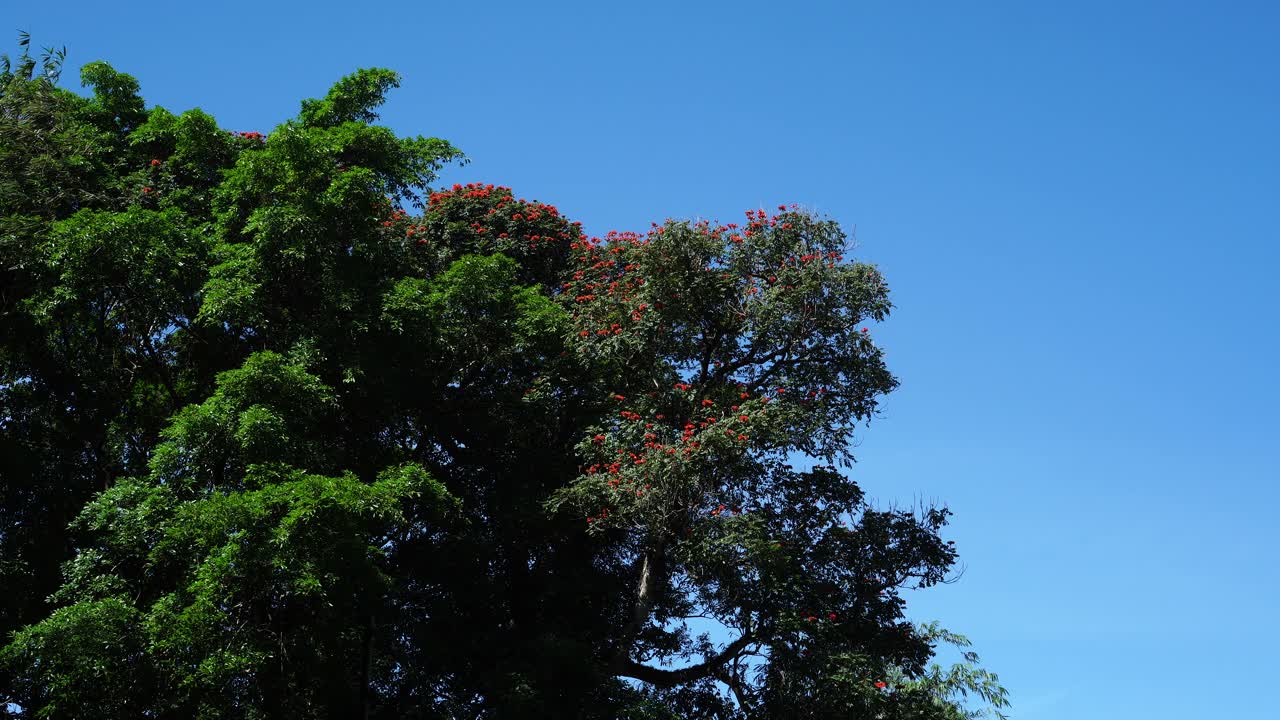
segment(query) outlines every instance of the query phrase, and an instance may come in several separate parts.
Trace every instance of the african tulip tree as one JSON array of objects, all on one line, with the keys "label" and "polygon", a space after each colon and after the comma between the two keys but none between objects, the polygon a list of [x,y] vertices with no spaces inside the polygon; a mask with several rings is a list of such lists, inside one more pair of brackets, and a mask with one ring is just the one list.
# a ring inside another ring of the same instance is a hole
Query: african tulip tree
[{"label": "african tulip tree", "polygon": [[133,79],[97,62],[84,70],[91,98],[58,89],[56,56],[42,74],[26,54],[0,84],[3,323],[0,431],[7,455],[0,509],[5,584],[25,591],[4,604],[3,697],[31,717],[514,717],[651,718],[808,717],[965,718],[957,693],[976,692],[998,709],[1005,694],[984,670],[926,668],[937,642],[966,643],[962,637],[905,621],[902,589],[943,581],[957,556],[940,534],[947,512],[876,510],[848,474],[851,432],[897,384],[866,326],[890,310],[886,283],[874,267],[845,259],[846,239],[838,224],[793,207],[749,212],[741,226],[669,221],[643,232],[591,237],[554,207],[491,185],[428,187],[460,153],[441,139],[401,137],[372,123],[396,75],[380,69],[356,72],[271,133],[221,131],[207,114],[144,107]]}]

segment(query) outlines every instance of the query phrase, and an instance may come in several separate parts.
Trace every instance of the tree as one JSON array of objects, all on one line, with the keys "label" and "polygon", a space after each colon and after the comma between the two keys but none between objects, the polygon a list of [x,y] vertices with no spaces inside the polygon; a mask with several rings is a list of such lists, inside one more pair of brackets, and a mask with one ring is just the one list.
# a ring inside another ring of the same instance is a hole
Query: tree
[{"label": "tree", "polygon": [[851,432],[897,384],[863,323],[888,316],[888,288],[875,267],[845,260],[846,238],[837,223],[793,207],[749,212],[743,225],[668,221],[645,232],[589,237],[555,208],[489,184],[431,188],[439,171],[464,157],[439,138],[402,138],[373,122],[397,75],[377,69],[353,73],[270,134],[222,131],[207,114],[145,107],[134,79],[98,62],[83,69],[90,98],[57,88],[60,54],[36,61],[24,53],[0,78],[1,441],[6,459],[0,517],[4,597],[1,686],[28,717],[705,718],[808,717],[965,718],[961,694],[975,692],[996,710],[1007,703],[995,677],[973,665],[927,669],[935,644],[965,639],[905,620],[901,589],[943,582],[957,555],[941,534],[948,511],[876,509],[851,478]]}]

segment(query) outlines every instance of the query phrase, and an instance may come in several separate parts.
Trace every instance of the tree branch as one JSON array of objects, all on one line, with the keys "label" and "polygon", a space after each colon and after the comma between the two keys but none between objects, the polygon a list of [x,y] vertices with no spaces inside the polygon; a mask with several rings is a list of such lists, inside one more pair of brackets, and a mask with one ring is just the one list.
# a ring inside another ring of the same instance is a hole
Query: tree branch
[{"label": "tree branch", "polygon": [[659,538],[652,546],[645,550],[641,560],[640,576],[637,583],[636,597],[632,609],[632,618],[624,629],[615,653],[614,662],[615,668],[621,669],[631,662],[630,655],[632,646],[636,637],[649,619],[653,604],[658,592],[659,585],[665,583],[663,556],[666,544]]},{"label": "tree branch", "polygon": [[722,682],[730,688],[741,710],[749,717],[755,715],[755,709],[749,699],[748,692],[744,689],[740,670],[735,662],[734,668],[721,667],[713,673],[714,677]]},{"label": "tree branch", "polygon": [[666,688],[687,683],[717,674],[725,664],[736,657],[757,639],[749,632],[743,635],[716,654],[695,665],[673,670],[655,668],[627,659],[617,674],[646,682],[659,687]]}]

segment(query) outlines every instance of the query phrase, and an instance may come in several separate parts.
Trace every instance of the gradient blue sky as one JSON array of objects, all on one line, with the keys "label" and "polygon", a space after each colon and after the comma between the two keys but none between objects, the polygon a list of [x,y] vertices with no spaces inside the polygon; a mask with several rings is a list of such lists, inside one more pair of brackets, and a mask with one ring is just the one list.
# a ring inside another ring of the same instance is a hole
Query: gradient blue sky
[{"label": "gradient blue sky", "polygon": [[178,111],[199,105],[229,129],[268,131],[353,68],[378,65],[404,73],[383,119],[399,132],[447,137],[474,160],[442,180],[496,182],[557,206],[593,231],[646,228],[650,220],[697,216],[737,222],[746,208],[797,202],[856,228],[858,259],[880,264],[895,294],[896,314],[873,331],[902,383],[880,418],[862,431],[857,478],[882,501],[943,500],[956,512],[952,533],[967,569],[959,583],[910,595],[914,615],[965,632],[1012,692],[1013,716],[1022,720],[1259,718],[1273,716],[1277,529],[1276,261],[1280,174],[1280,4],[1256,2],[809,2],[454,2],[4,3],[0,28],[29,30],[36,44],[68,45],[71,82],[80,64],[101,58],[139,78],[149,102]]}]

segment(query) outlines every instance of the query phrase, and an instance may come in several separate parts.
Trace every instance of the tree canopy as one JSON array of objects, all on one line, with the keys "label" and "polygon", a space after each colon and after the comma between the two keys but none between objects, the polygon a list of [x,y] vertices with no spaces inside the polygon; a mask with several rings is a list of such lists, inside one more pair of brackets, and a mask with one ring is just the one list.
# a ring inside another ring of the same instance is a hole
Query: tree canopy
[{"label": "tree canopy", "polygon": [[491,184],[433,185],[463,155],[444,139],[396,136],[375,114],[399,76],[382,68],[354,72],[270,133],[224,131],[206,112],[146,107],[134,78],[98,61],[82,68],[86,96],[59,87],[62,52],[33,57],[24,36],[21,55],[0,68],[0,588],[0,708],[30,718],[960,718],[1006,706],[1005,692],[970,652],[950,669],[931,665],[938,644],[968,646],[963,636],[906,620],[904,590],[945,581],[956,560],[944,508],[881,509],[850,476],[853,431],[897,385],[866,325],[891,311],[886,282],[874,266],[851,260],[839,223],[793,206],[750,211],[740,224],[667,220],[646,230],[591,237],[554,207]]}]

